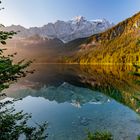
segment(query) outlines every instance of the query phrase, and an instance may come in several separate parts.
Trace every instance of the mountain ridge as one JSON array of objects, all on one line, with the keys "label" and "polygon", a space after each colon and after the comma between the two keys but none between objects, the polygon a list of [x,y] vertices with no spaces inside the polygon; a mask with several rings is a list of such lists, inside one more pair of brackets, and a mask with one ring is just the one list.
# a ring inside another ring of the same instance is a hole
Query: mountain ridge
[{"label": "mountain ridge", "polygon": [[73,19],[68,21],[64,21],[58,20],[57,21],[53,23],[49,23],[41,27],[34,27],[28,28],[28,29],[20,25],[14,25],[6,27],[2,27],[1,30],[8,31],[14,30],[15,31],[20,31],[17,36],[14,37],[19,38],[23,38],[32,36],[37,34],[41,36],[42,37],[46,37],[51,39],[56,38],[57,38],[67,43],[68,42],[74,40],[78,38],[88,37],[96,33],[98,33],[104,31],[109,28],[113,26],[113,24],[109,23],[110,22],[105,19],[99,20],[86,20],[86,18],[82,16],[78,16]]}]

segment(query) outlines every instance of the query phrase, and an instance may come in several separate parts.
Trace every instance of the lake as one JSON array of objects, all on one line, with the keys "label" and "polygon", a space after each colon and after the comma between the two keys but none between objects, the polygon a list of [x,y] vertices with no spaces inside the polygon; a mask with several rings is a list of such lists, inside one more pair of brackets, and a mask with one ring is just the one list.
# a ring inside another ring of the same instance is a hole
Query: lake
[{"label": "lake", "polygon": [[140,86],[134,82],[140,78],[136,77],[129,74],[130,71],[139,71],[133,67],[129,66],[95,66],[77,65],[43,64],[35,64],[29,69],[36,69],[35,73],[27,76],[18,81],[18,83],[11,85],[9,89],[5,91],[7,92],[8,98],[15,98],[17,99],[22,98],[22,100],[15,102],[15,107],[17,111],[24,110],[24,112],[32,113],[32,120],[28,123],[32,124],[36,122],[40,123],[46,121],[49,123],[47,131],[49,135],[48,140],[84,140],[86,136],[88,129],[93,132],[102,130],[111,132],[113,135],[115,140],[135,140],[140,133]]}]

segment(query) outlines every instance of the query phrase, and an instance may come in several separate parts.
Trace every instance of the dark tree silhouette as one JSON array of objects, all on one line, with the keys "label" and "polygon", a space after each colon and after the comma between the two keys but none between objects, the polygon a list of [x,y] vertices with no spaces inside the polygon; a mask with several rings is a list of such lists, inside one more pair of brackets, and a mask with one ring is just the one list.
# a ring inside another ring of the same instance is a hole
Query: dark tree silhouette
[{"label": "dark tree silhouette", "polygon": [[[35,126],[36,127],[28,126],[27,122],[31,117],[31,115],[26,113],[23,113],[23,111],[17,112],[15,112],[15,110],[13,106],[13,103],[16,101],[14,100],[11,101],[6,101],[4,102],[0,101],[0,140],[17,140],[20,138],[27,140],[43,140],[47,138],[46,130],[47,128],[47,122],[46,122],[42,124],[41,125],[36,123]],[[23,60],[19,62],[16,64],[13,63],[13,57],[15,57],[16,53],[9,55],[6,58],[3,54],[4,49],[1,48],[0,51],[0,99],[2,96],[6,96],[6,94],[4,93],[2,93],[4,89],[8,88],[10,84],[17,81],[20,78],[26,76],[27,73],[31,73],[28,71],[28,72],[24,70],[33,62],[29,61],[27,62]],[[6,44],[6,40],[8,39],[12,39],[12,36],[16,34],[17,33],[13,31],[9,32],[0,31],[0,43],[4,45]],[[9,103],[11,107],[8,107]],[[2,9],[4,8],[0,8],[0,10]],[[1,0],[0,3],[1,5]]]}]

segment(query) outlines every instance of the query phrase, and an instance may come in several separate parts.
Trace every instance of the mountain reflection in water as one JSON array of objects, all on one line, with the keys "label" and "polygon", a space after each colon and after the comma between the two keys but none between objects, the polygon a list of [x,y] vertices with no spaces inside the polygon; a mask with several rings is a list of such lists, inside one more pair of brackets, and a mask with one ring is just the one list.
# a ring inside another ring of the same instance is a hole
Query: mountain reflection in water
[{"label": "mountain reflection in water", "polygon": [[72,104],[73,105],[77,107],[81,107],[83,105],[87,103],[97,104],[101,104],[109,101],[109,99],[104,95],[98,92],[95,92],[91,90],[84,88],[76,87],[71,85],[67,83],[64,83],[58,87],[51,86],[47,87],[45,86],[41,88],[38,90],[28,89],[24,89],[20,90],[20,94],[15,92],[16,93],[12,94],[14,97],[15,98],[23,98],[30,95],[30,96],[35,97],[44,97],[44,98],[49,100],[50,101],[56,101],[58,103],[63,103],[67,102]]},{"label": "mountain reflection in water", "polygon": [[15,106],[16,110],[24,110],[25,112],[32,113],[32,119],[38,122],[49,121],[49,127],[48,131],[49,135],[49,140],[57,140],[55,139],[64,140],[83,140],[86,135],[85,129],[89,128],[92,131],[102,130],[109,131],[113,134],[115,140],[120,140],[124,139],[129,140],[135,140],[140,133],[140,115],[139,117],[140,109],[140,86],[136,85],[134,81],[139,79],[139,77],[136,77],[129,74],[130,71],[136,71],[135,67],[127,66],[89,66],[81,65],[83,66],[75,65],[56,65],[36,64],[29,69],[34,69],[37,71],[35,73],[27,76],[11,86],[8,90],[5,91],[9,97],[14,98],[22,98],[22,100],[15,102]]},{"label": "mountain reflection in water", "polygon": [[[128,74],[131,71],[135,71],[135,68],[131,66],[95,66],[63,65],[53,65],[37,64],[30,68],[36,70],[35,74],[29,76],[21,80],[16,84],[11,87],[7,92],[9,97],[19,98],[23,98],[27,96],[39,97],[43,97],[51,101],[55,100],[55,101],[59,103],[68,102],[75,105],[80,107],[82,105],[89,102],[96,103],[101,103],[109,101],[110,97],[123,104],[131,108],[136,112],[140,112],[140,86],[133,82],[139,78]],[[20,93],[18,92],[20,88]]]}]

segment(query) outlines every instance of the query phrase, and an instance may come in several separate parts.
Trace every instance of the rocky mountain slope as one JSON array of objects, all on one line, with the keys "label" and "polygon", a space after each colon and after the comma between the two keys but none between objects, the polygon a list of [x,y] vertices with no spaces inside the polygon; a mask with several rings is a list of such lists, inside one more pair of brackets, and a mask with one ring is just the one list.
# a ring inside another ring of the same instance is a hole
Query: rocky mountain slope
[{"label": "rocky mountain slope", "polygon": [[14,58],[14,59],[16,62],[21,60],[25,58],[27,60],[35,60],[35,63],[53,63],[57,62],[63,51],[64,47],[64,43],[60,40],[55,38],[53,39],[43,38],[37,35],[26,38],[20,39],[13,39],[6,42],[8,43],[4,46],[2,45],[0,45],[0,47],[4,48],[5,47],[6,49],[6,51],[4,51],[5,56],[6,55],[12,54],[16,52],[17,54]]},{"label": "rocky mountain slope", "polygon": [[113,26],[114,25],[110,23],[105,19],[99,20],[95,20],[89,21],[84,18],[85,17],[80,16],[76,17],[72,20],[66,21],[61,21],[59,20],[54,23],[47,23],[49,24],[42,26],[44,27],[34,27],[27,29],[19,25],[13,25],[8,27],[4,27],[0,29],[6,31],[12,31],[10,30],[16,31],[20,31],[17,36],[14,37],[18,38],[24,38],[36,35],[37,34],[42,37],[45,37],[53,39],[53,38],[57,38],[65,42],[68,42],[78,38],[88,37],[92,35],[97,33],[102,32]]},{"label": "rocky mountain slope", "polygon": [[[78,48],[77,52],[70,57],[65,57],[65,61],[71,63],[91,64],[95,64],[99,63],[103,64],[118,63],[118,64],[123,63],[127,64],[126,63],[130,64],[135,63],[140,63],[140,40],[139,42],[140,36],[140,12],[129,18],[115,26],[108,30],[102,33],[96,34],[90,37],[82,39],[76,48],[77,47]],[[79,42],[79,40],[75,40],[74,42]],[[73,42],[70,43],[73,44]]]}]

